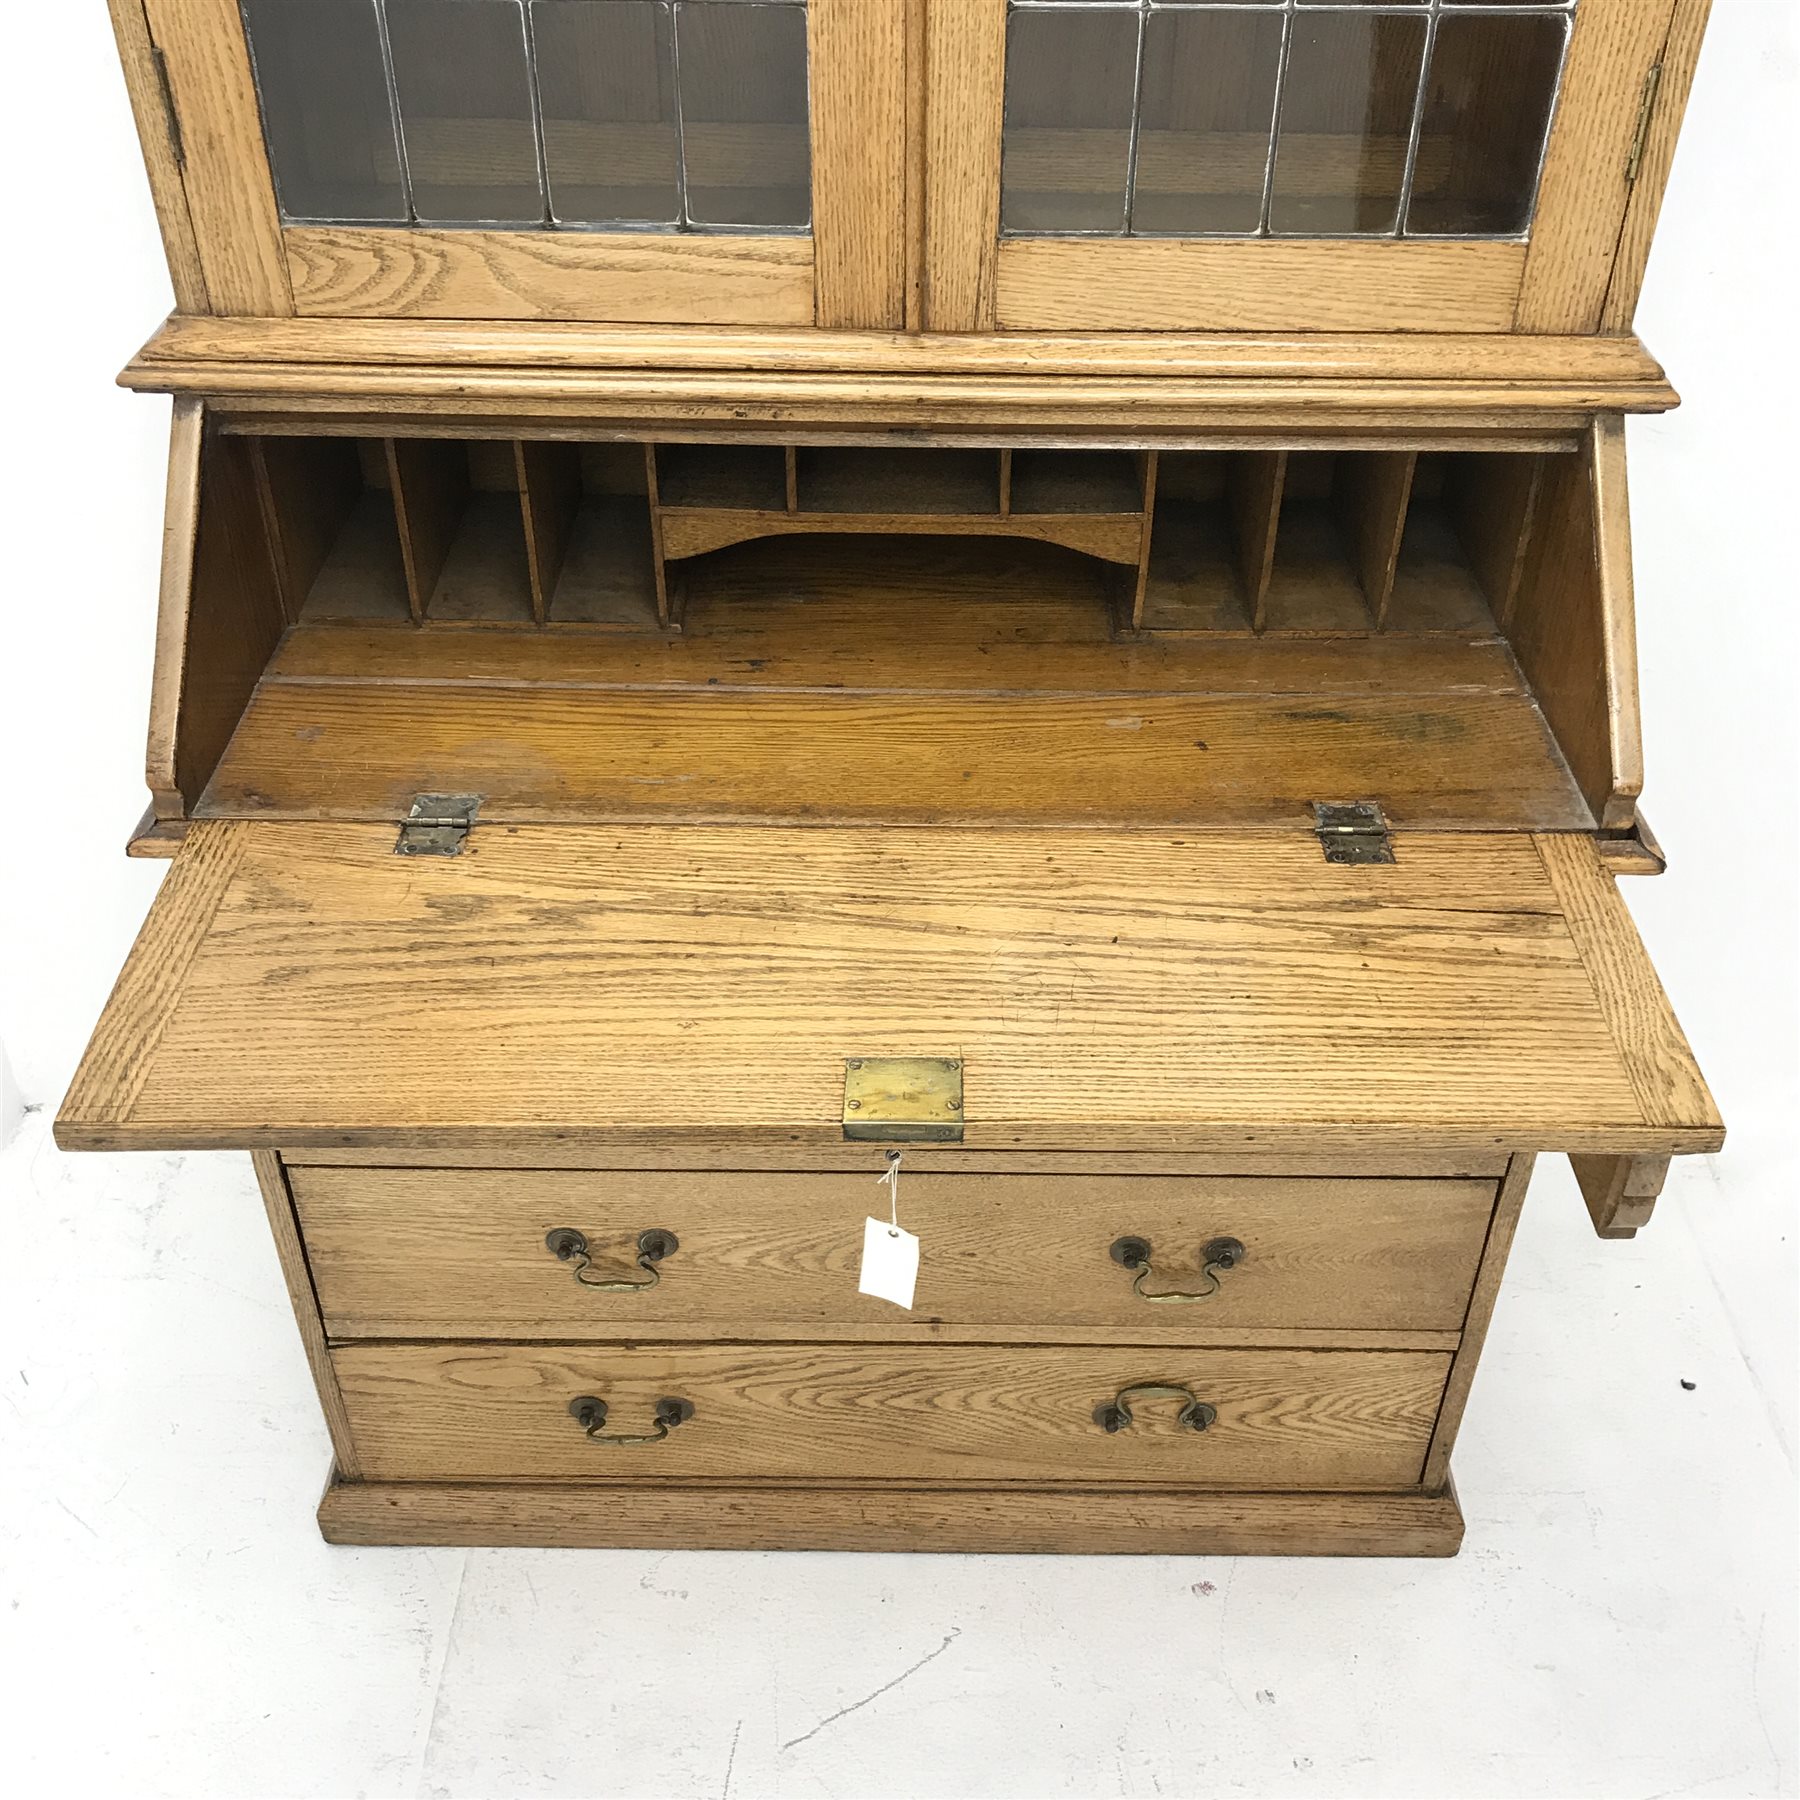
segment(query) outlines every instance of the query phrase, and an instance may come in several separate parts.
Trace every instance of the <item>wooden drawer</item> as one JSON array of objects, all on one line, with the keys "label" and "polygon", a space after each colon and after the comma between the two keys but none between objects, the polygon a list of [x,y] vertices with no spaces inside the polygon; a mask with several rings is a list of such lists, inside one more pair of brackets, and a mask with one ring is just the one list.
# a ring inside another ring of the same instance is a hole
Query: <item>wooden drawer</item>
[{"label": "wooden drawer", "polygon": [[[1454,1331],[1461,1326],[1496,1187],[1483,1180],[960,1175],[902,1177],[901,1220],[924,1240],[915,1310],[910,1315],[856,1292],[863,1219],[886,1204],[873,1173],[814,1174],[294,1167],[289,1172],[328,1331],[333,1337],[578,1337],[640,1332],[646,1324],[704,1327],[708,1335],[878,1327],[903,1331],[909,1323],[1190,1332],[1269,1328]],[[550,1232],[579,1230],[589,1246],[588,1279],[647,1280],[636,1260],[639,1235],[653,1228],[674,1234],[679,1247],[656,1264],[657,1284],[619,1293],[585,1285],[545,1247]],[[1122,1237],[1146,1239],[1153,1250],[1144,1293],[1205,1292],[1195,1303],[1152,1303],[1134,1292],[1134,1274],[1109,1253]],[[1244,1246],[1236,1266],[1202,1276],[1200,1246],[1227,1237]]]},{"label": "wooden drawer", "polygon": [[[1397,1488],[1417,1484],[1451,1359],[1431,1352],[1015,1348],[949,1345],[649,1345],[625,1347],[372,1344],[343,1345],[332,1352],[364,1480],[801,1479],[1175,1484],[1239,1488]],[[569,1408],[584,1397],[605,1401],[603,1431],[640,1439],[651,1434],[659,1401],[686,1401],[693,1413],[656,1442],[595,1442]],[[1187,1402],[1178,1395],[1150,1394],[1126,1401],[1132,1422],[1109,1432],[1094,1413],[1140,1383],[1178,1384],[1215,1413],[1203,1431],[1181,1421]]]}]

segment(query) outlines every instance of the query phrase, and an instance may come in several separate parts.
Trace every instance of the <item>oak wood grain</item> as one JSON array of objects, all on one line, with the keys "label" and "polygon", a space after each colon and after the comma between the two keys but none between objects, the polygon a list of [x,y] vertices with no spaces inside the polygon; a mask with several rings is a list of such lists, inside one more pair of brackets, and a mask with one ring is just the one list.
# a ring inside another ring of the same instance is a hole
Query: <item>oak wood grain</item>
[{"label": "oak wood grain", "polygon": [[269,666],[272,679],[590,686],[606,689],[702,688],[1015,694],[1279,694],[1318,700],[1347,695],[1519,694],[1522,679],[1505,646],[1491,639],[1304,638],[1107,640],[1102,592],[1077,579],[1035,588],[1031,606],[1007,600],[1006,568],[978,543],[959,546],[957,566],[935,565],[927,589],[918,566],[871,554],[857,562],[854,589],[843,583],[845,565],[802,542],[781,546],[782,556],[736,561],[729,583],[691,573],[684,633],[679,638],[556,636],[504,631],[447,637],[361,627],[300,625],[283,640]]},{"label": "oak wood grain", "polygon": [[354,1479],[361,1473],[348,1420],[327,1345],[325,1327],[287,1181],[278,1155],[271,1150],[252,1151],[251,1159],[304,1351],[331,1440],[337,1471],[343,1478]]},{"label": "oak wood grain", "polygon": [[1586,838],[1541,836],[1534,839],[1557,895],[1558,903],[1592,980],[1595,995],[1647,1121],[1672,1121],[1722,1131],[1717,1109],[1631,919],[1594,846]]},{"label": "oak wood grain", "polygon": [[[1636,1018],[1655,982],[1619,900],[1580,841],[1594,873],[1578,890],[1578,936],[1544,867],[1560,840],[1399,834],[1395,865],[1347,870],[1326,865],[1309,835],[659,827],[477,828],[458,859],[395,858],[392,825],[201,824],[194,827],[79,1075],[59,1130],[68,1147],[648,1141],[809,1145],[838,1140],[845,1055],[959,1052],[969,1064],[966,1144],[977,1149],[1210,1151],[1360,1145],[1365,1152],[1529,1145],[1619,1154],[1716,1148],[1721,1133],[1709,1106],[1674,1103],[1696,1076],[1679,1040]],[[1623,1058],[1672,1096],[1648,1115]]]},{"label": "oak wood grain", "polygon": [[134,372],[242,365],[313,369],[314,384],[343,369],[460,367],[467,376],[484,370],[578,376],[602,369],[993,375],[1166,377],[1179,382],[1360,382],[1371,387],[1476,384],[1493,390],[1559,388],[1596,406],[1610,389],[1674,400],[1661,366],[1635,336],[1451,334],[1367,332],[1193,331],[1118,334],[1095,330],[1020,334],[934,330],[921,333],[715,328],[701,331],[650,324],[402,318],[176,317],[161,325],[133,362]]},{"label": "oak wood grain", "polygon": [[[1171,1484],[1213,1488],[1399,1488],[1416,1485],[1450,1360],[1423,1352],[1053,1348],[952,1346],[682,1344],[613,1346],[356,1343],[332,1351],[364,1474],[373,1480],[873,1479]],[[1201,1433],[1177,1425],[1178,1401],[1142,1399],[1129,1429],[1103,1432],[1092,1413],[1122,1389],[1141,1382],[1182,1384],[1217,1410],[1217,1422]],[[660,1396],[690,1400],[695,1416],[654,1444],[596,1444],[569,1414],[569,1401],[590,1394],[606,1401],[609,1431],[646,1432]]]},{"label": "oak wood grain", "polygon": [[798,535],[918,535],[1025,539],[1052,544],[1115,563],[1136,564],[1144,535],[1144,515],[1091,513],[1020,515],[930,513],[731,510],[685,507],[662,509],[660,523],[665,555],[671,558],[691,557],[756,539]]},{"label": "oak wood grain", "polygon": [[1540,179],[1536,212],[1510,328],[1523,332],[1584,332],[1598,328],[1631,195],[1627,164],[1648,76],[1668,36],[1674,0],[1583,0],[1576,10]]},{"label": "oak wood grain", "polygon": [[1410,500],[1416,461],[1415,453],[1399,451],[1339,459],[1334,494],[1341,529],[1348,547],[1366,606],[1378,630],[1386,627]]},{"label": "oak wood grain", "polygon": [[266,683],[257,691],[196,814],[207,817],[401,819],[419,791],[482,792],[484,817],[511,822],[639,821],[1088,826],[1137,829],[1258,825],[1307,830],[1316,798],[1377,794],[1395,822],[1438,828],[1586,829],[1592,822],[1530,700],[1519,696],[1450,694],[1383,700],[1343,697],[1324,705],[1278,697],[1160,695],[1152,704],[1081,695],[685,693],[544,688],[526,706],[511,688]]},{"label": "oak wood grain", "polygon": [[1463,1324],[1462,1338],[1454,1357],[1423,1470],[1422,1481],[1429,1492],[1445,1487],[1449,1478],[1449,1462],[1499,1294],[1506,1263],[1534,1165],[1532,1153],[1516,1154],[1500,1186]]},{"label": "oak wood grain", "polygon": [[1546,458],[1508,628],[1508,640],[1596,822],[1607,830],[1629,826],[1642,784],[1629,535],[1621,428],[1617,419],[1593,426],[1582,458]]},{"label": "oak wood grain", "polygon": [[1570,1160],[1597,1236],[1606,1240],[1628,1240],[1649,1223],[1668,1171],[1668,1157],[1602,1157],[1575,1155]]},{"label": "oak wood grain", "polygon": [[1007,7],[1002,0],[940,0],[925,7],[923,25],[925,58],[924,83],[922,318],[925,330],[932,333],[991,332],[995,323],[995,261],[999,224],[1001,141]]},{"label": "oak wood grain", "polygon": [[999,242],[995,275],[995,318],[1003,331],[1148,330],[1344,331],[1499,332],[1511,329],[1526,259],[1525,246],[1501,242],[1430,243],[1418,240],[1223,240],[1136,238],[1014,238]]},{"label": "oak wood grain", "polygon": [[[1467,1148],[1436,1152],[1357,1148],[1346,1142],[1321,1150],[1246,1149],[1215,1154],[1144,1151],[1101,1154],[1027,1149],[971,1150],[949,1144],[913,1144],[905,1150],[907,1170],[920,1173],[1182,1176],[1228,1176],[1239,1178],[1372,1176],[1387,1179],[1419,1177],[1461,1180],[1504,1175],[1510,1159],[1503,1150]],[[318,1146],[292,1151],[286,1160],[294,1165],[372,1168],[582,1169],[603,1174],[628,1170],[854,1172],[874,1179],[885,1167],[882,1148],[847,1141],[819,1146],[739,1146],[727,1150],[642,1144],[619,1152],[545,1140],[535,1144],[527,1161],[513,1150],[446,1141],[435,1146],[371,1148]]]},{"label": "oak wood grain", "polygon": [[75,1131],[108,1110],[130,1111],[142,1084],[149,1078],[162,1035],[170,1023],[196,953],[238,869],[248,839],[244,827],[228,826],[185,845],[161,888],[62,1103],[58,1119]]},{"label": "oak wood grain", "polygon": [[906,18],[902,0],[809,0],[807,19],[812,151],[812,234],[816,259],[815,319],[819,326],[834,329],[898,329],[903,325],[906,260]]},{"label": "oak wood grain", "polygon": [[[910,1315],[856,1292],[864,1218],[874,1205],[867,1168],[855,1175],[294,1168],[291,1177],[328,1326],[334,1337],[627,1336],[677,1321],[737,1337],[741,1327],[802,1337],[822,1326],[1030,1325],[1051,1342],[1069,1325],[1182,1333],[1278,1328],[1459,1331],[1494,1195],[1492,1182],[1209,1180],[1082,1175],[902,1175],[905,1225],[930,1245]],[[577,1228],[589,1242],[595,1279],[645,1279],[635,1260],[638,1235],[651,1228],[674,1232],[680,1248],[657,1266],[658,1284],[625,1294],[584,1287],[545,1246],[548,1233]],[[1133,1293],[1133,1273],[1110,1259],[1109,1245],[1127,1235],[1152,1243],[1150,1292],[1213,1290],[1192,1304],[1153,1304]],[[1244,1244],[1243,1261],[1218,1276],[1201,1277],[1199,1247],[1226,1235]]]},{"label": "oak wood grain", "polygon": [[739,325],[811,325],[814,312],[814,256],[811,238],[700,234],[659,236],[616,233],[523,232],[312,226],[287,228],[281,235],[297,313],[304,316],[635,321]]},{"label": "oak wood grain", "polygon": [[107,0],[177,306],[181,312],[206,313],[210,307],[205,274],[182,175],[182,148],[173,134],[143,0]]},{"label": "oak wood grain", "polygon": [[1654,108],[1644,140],[1637,181],[1632,185],[1600,319],[1603,333],[1629,333],[1648,263],[1652,242],[1711,7],[1711,0],[1675,0],[1668,33],[1657,58],[1660,74]]},{"label": "oak wood grain", "polygon": [[172,99],[180,121],[184,158],[183,183],[210,306],[223,314],[290,315],[295,310],[242,19],[236,0],[143,0],[150,35],[165,57]]},{"label": "oak wood grain", "polygon": [[145,774],[154,816],[166,820],[186,818],[190,796],[183,793],[177,763],[199,516],[201,469],[207,421],[202,402],[184,396],[174,402],[169,447]]},{"label": "oak wood grain", "polygon": [[287,623],[281,581],[264,514],[251,441],[214,434],[193,403],[183,403],[172,428],[155,669],[145,770],[155,803],[164,818],[190,817]]},{"label": "oak wood grain", "polygon": [[1220,1494],[1149,1489],[955,1489],[884,1486],[725,1487],[718,1485],[441,1484],[334,1481],[320,1506],[321,1531],[333,1543],[808,1550],[1223,1555],[1451,1556],[1462,1542],[1463,1522],[1454,1494],[1262,1493]]}]

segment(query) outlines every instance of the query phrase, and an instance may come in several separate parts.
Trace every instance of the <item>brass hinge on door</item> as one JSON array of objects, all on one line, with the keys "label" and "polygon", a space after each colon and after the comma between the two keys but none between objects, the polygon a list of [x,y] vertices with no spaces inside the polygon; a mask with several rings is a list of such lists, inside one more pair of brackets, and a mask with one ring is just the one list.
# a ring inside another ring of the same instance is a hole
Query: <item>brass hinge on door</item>
[{"label": "brass hinge on door", "polygon": [[1625,167],[1625,178],[1627,185],[1635,184],[1639,175],[1662,76],[1662,66],[1659,62],[1649,70],[1644,81],[1637,120]]},{"label": "brass hinge on door", "polygon": [[161,95],[171,149],[178,171],[185,172],[185,148],[179,116],[176,108],[166,56],[160,47],[151,43],[151,56]]}]

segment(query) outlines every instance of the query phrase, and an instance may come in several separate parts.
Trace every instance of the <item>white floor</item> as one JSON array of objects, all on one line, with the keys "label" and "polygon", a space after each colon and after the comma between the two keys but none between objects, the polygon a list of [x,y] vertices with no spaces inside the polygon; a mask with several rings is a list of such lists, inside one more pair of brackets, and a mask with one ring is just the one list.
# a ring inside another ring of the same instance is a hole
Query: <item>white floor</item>
[{"label": "white floor", "polygon": [[[1796,1792],[1795,1479],[1776,1411],[1704,1261],[1688,1215],[1725,1205],[1705,1160],[1678,1165],[1654,1228],[1629,1245],[1598,1243],[1560,1158],[1541,1165],[1457,1458],[1469,1540],[1454,1562],[806,1556],[328,1549],[310,1519],[328,1454],[246,1158],[60,1156],[39,1112],[0,1161],[0,1763],[17,1795],[339,1796],[1231,1796],[1779,1796]],[[1763,1174],[1747,1146],[1730,1163],[1736,1194]]]}]

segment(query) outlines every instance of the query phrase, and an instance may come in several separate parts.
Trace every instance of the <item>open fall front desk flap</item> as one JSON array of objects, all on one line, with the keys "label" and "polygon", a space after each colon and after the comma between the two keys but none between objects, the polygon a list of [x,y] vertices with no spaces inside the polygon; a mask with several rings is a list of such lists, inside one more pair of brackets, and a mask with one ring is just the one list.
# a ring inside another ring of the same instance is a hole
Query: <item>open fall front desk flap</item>
[{"label": "open fall front desk flap", "polygon": [[956,829],[477,825],[455,857],[396,856],[392,823],[197,822],[148,917],[64,1103],[57,1139],[68,1148],[590,1145],[841,1145],[846,1058],[899,1055],[963,1059],[965,1148],[1106,1151],[1537,1148],[1625,1154],[1714,1150],[1723,1137],[1713,1104],[1611,878],[1581,835],[1396,835],[1393,865],[1333,866],[1309,834]]}]

